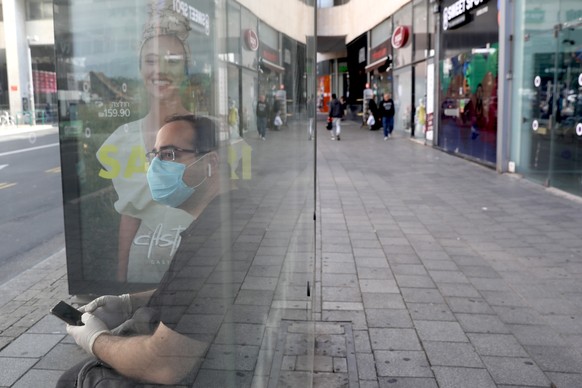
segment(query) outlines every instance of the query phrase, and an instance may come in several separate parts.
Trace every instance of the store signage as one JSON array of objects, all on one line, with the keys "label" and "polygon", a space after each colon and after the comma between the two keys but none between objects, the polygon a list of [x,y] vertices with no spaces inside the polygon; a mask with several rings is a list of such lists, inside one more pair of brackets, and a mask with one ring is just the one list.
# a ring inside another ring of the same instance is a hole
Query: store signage
[{"label": "store signage", "polygon": [[10,89],[12,90],[10,91],[18,91],[18,86],[16,85],[11,85]]},{"label": "store signage", "polygon": [[253,51],[257,51],[259,46],[259,40],[257,34],[254,30],[250,29],[248,29],[244,31],[244,40],[245,46],[248,50]]},{"label": "store signage", "polygon": [[261,46],[261,51],[260,56],[269,61],[273,63],[279,63],[279,52],[263,44]]},{"label": "store signage", "polygon": [[458,0],[449,6],[444,8],[443,13],[443,30],[448,30],[466,23],[470,20],[468,15],[471,11],[484,4],[489,0]]},{"label": "store signage", "polygon": [[408,26],[398,26],[393,33],[391,41],[392,45],[395,49],[398,49],[404,46],[408,43],[409,36],[410,34],[410,30]]},{"label": "store signage", "polygon": [[389,55],[390,55],[388,43],[388,41],[386,41],[370,50],[370,62],[374,62]]},{"label": "store signage", "polygon": [[203,30],[206,35],[210,35],[210,18],[209,14],[203,12],[188,4],[184,1],[178,0],[173,0],[173,8],[176,12],[181,14]]},{"label": "store signage", "polygon": [[582,123],[579,123],[576,128],[576,131],[577,135],[582,137]]}]

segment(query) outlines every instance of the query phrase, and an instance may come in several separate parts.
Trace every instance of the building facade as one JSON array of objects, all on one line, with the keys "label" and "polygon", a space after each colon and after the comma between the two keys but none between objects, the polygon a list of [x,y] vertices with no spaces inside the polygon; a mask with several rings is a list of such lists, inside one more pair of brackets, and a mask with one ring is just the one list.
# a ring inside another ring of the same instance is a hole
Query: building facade
[{"label": "building facade", "polygon": [[17,124],[23,124],[53,121],[56,110],[57,92],[54,53],[53,16],[53,0],[3,0],[1,5],[0,34],[0,111],[8,111]]},{"label": "building facade", "polygon": [[[378,99],[384,91],[392,93],[397,108],[396,129],[444,151],[488,166],[500,172],[518,173],[527,179],[582,197],[582,119],[579,111],[582,104],[581,51],[582,2],[574,0],[562,0],[550,3],[539,0],[500,1],[488,0],[420,0],[380,3],[364,0],[352,0],[340,5],[318,10],[318,39],[333,38],[344,43],[347,48],[350,99],[362,112],[362,92],[368,82]],[[334,53],[321,53],[318,48],[319,60],[334,61]],[[339,84],[332,76],[330,85]]]},{"label": "building facade", "polygon": [[[224,76],[229,80],[228,100],[222,110],[226,116],[232,105],[237,110],[239,121],[234,129],[242,135],[255,126],[252,103],[262,93],[274,105],[277,97],[285,100],[285,119],[300,113],[309,95],[314,93],[320,109],[324,111],[332,93],[348,97],[353,119],[361,119],[362,93],[368,83],[379,100],[384,92],[392,92],[397,108],[396,127],[412,137],[443,150],[494,168],[501,172],[514,172],[542,184],[582,196],[582,178],[580,174],[580,142],[582,130],[579,108],[582,103],[580,93],[580,27],[582,4],[575,0],[560,0],[551,3],[540,0],[497,1],[493,0],[402,0],[379,3],[371,0],[319,2],[317,20],[317,75],[311,77],[311,68],[302,60],[310,42],[293,31],[293,23],[280,23],[271,9],[262,10],[256,1],[227,2],[228,53],[218,53],[226,68]],[[48,0],[3,0],[0,35],[0,110],[8,111],[18,123],[50,121],[58,115],[54,51],[68,50],[61,41],[55,46],[52,2]],[[71,93],[81,100],[84,91],[80,89]],[[100,44],[105,44],[104,37],[93,36]]]}]

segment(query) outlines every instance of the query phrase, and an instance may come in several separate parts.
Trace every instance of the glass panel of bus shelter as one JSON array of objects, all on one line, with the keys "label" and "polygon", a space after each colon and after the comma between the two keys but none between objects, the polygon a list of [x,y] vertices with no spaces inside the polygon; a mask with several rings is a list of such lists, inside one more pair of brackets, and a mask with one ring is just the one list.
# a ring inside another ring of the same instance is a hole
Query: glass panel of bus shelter
[{"label": "glass panel of bus shelter", "polygon": [[[240,64],[228,43],[236,39],[228,23],[226,0],[75,1],[55,0],[55,39],[69,293],[88,300],[99,295],[155,290],[147,304],[136,311],[153,311],[144,330],[148,335],[161,321],[190,345],[187,351],[205,356],[183,377],[185,385],[250,386],[311,385],[314,335],[311,304],[315,262],[315,142],[307,140],[308,115],[295,115],[282,130],[275,131],[257,91],[261,90],[258,62]],[[304,61],[293,60],[291,83],[308,84],[307,90],[314,91],[315,48],[314,41],[315,7],[311,1],[297,0],[259,3],[250,0],[238,2],[246,10],[307,48]],[[243,105],[253,127],[233,134],[229,128],[229,91],[243,89]],[[240,30],[241,51],[257,51],[259,39],[256,30]],[[281,371],[284,356],[301,356],[302,371]],[[230,71],[240,68],[244,77],[229,77]]]}]

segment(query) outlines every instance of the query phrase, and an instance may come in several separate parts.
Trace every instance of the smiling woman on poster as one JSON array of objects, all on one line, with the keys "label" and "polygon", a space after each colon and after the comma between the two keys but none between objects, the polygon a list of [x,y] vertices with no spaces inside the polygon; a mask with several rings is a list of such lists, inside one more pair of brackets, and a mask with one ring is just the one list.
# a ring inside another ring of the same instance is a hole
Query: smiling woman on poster
[{"label": "smiling woman on poster", "polygon": [[153,148],[158,130],[162,127],[166,118],[177,114],[182,115],[191,113],[184,107],[181,97],[181,91],[188,83],[188,69],[191,56],[187,41],[190,29],[189,20],[172,9],[172,0],[150,2],[148,7],[149,17],[145,25],[139,48],[139,70],[148,97],[148,114],[141,119],[123,125],[116,129],[97,152],[97,157],[103,168],[99,174],[102,178],[111,179],[118,197],[114,207],[121,216],[119,227],[117,281],[153,283],[159,281],[180,243],[180,232],[187,228],[193,220],[192,216],[182,210],[164,206],[153,201],[146,180],[147,162],[144,154]]}]

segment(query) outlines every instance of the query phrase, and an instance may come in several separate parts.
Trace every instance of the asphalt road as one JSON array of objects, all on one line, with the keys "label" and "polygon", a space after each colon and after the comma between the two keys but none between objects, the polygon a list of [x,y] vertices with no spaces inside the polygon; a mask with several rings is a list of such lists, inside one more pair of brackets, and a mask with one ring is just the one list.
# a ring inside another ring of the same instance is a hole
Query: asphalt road
[{"label": "asphalt road", "polygon": [[18,135],[0,135],[0,285],[53,254],[63,249],[64,243],[60,159],[57,128],[33,132],[24,132]]}]

